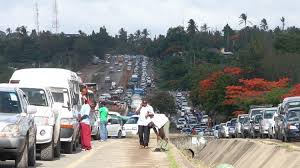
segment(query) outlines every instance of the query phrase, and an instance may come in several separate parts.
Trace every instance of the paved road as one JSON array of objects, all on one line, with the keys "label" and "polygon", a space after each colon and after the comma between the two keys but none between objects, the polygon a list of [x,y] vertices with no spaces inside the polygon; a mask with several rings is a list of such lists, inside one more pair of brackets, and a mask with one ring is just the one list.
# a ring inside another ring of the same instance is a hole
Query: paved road
[{"label": "paved road", "polygon": [[[169,167],[167,159],[167,154],[159,152],[153,152],[155,145],[155,140],[153,139],[150,145],[150,149],[138,149],[138,138],[126,138],[124,139],[109,139],[108,142],[103,142],[93,141],[93,149],[90,151],[79,151],[75,154],[62,154],[61,158],[54,161],[37,161],[36,167],[39,168],[100,168],[138,168],[165,168]],[[9,168],[14,166],[14,162],[10,161],[11,162],[0,162],[0,168]]]}]

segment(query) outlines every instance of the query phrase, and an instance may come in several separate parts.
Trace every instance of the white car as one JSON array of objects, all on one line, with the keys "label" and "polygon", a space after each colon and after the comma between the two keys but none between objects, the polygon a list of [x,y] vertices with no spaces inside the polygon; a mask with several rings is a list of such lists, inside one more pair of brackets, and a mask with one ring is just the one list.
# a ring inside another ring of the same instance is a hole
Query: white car
[{"label": "white car", "polygon": [[271,137],[273,137],[275,133],[274,127],[275,125],[275,118],[277,115],[277,109],[276,107],[274,108],[267,108],[264,110],[263,111],[262,119],[260,123],[260,135],[262,138],[266,136]]},{"label": "white car", "polygon": [[34,117],[34,120],[37,128],[36,137],[36,143],[39,148],[41,148],[40,152],[41,160],[52,160],[56,157],[60,157],[60,152],[61,148],[60,143],[60,123],[61,117],[59,112],[62,107],[62,105],[55,103],[51,93],[49,89],[45,87],[34,85],[29,86],[27,85],[16,85],[25,93],[30,105],[36,107],[37,111]]},{"label": "white car", "polygon": [[126,132],[123,128],[121,119],[117,117],[112,117],[108,119],[107,128],[109,138],[110,137],[114,137],[121,138],[126,136]]},{"label": "white car", "polygon": [[124,125],[123,128],[124,126],[125,131],[127,136],[132,135],[137,135],[138,131],[138,127],[137,122],[139,118],[139,116],[138,115],[134,115],[130,117]]},{"label": "white car", "polygon": [[215,125],[213,128],[213,134],[215,138],[219,138],[220,125],[219,127],[219,125]]}]

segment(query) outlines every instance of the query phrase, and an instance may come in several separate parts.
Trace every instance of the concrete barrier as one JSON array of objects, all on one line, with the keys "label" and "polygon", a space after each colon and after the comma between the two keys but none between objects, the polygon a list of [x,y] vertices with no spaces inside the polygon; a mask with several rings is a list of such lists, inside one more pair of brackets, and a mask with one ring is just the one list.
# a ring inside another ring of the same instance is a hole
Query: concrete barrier
[{"label": "concrete barrier", "polygon": [[[236,168],[300,168],[300,147],[287,143],[283,143],[275,141],[254,139],[256,140],[248,139],[220,139],[208,138],[206,144],[197,143],[197,137],[189,136],[185,136],[183,137],[175,137],[170,139],[173,144],[184,153],[189,156],[194,156],[194,160],[199,160],[207,166],[203,167],[209,167],[214,168],[221,164],[227,164],[231,165]],[[189,153],[188,150],[193,152]]]},{"label": "concrete barrier", "polygon": [[209,142],[207,144],[200,152],[198,152],[195,158],[200,160],[207,164],[208,167],[217,167],[217,165],[225,163],[232,165],[237,168],[300,168],[300,151],[297,149],[293,149],[288,146],[289,144],[264,143],[258,140],[232,139],[217,139]]}]

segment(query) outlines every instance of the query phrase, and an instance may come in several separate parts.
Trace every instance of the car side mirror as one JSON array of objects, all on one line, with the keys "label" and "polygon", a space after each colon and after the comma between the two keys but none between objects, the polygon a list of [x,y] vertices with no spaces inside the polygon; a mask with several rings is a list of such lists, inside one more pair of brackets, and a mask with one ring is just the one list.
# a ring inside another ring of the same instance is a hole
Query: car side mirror
[{"label": "car side mirror", "polygon": [[35,114],[37,112],[37,108],[35,106],[29,105],[27,107],[27,114]]}]

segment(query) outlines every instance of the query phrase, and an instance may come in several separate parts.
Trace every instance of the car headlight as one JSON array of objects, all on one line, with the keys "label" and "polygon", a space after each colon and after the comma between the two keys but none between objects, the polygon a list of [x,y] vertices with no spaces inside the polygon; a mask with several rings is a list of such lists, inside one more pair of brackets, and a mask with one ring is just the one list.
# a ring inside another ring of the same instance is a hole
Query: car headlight
[{"label": "car headlight", "polygon": [[76,119],[70,118],[62,118],[60,121],[61,128],[73,128],[73,125],[77,122]]},{"label": "car headlight", "polygon": [[0,133],[0,136],[20,136],[20,128],[19,126],[14,124],[10,124],[10,125],[5,126]]},{"label": "car headlight", "polygon": [[47,117],[42,117],[36,116],[35,118],[34,116],[34,121],[37,126],[42,126],[49,125],[49,118]]}]

